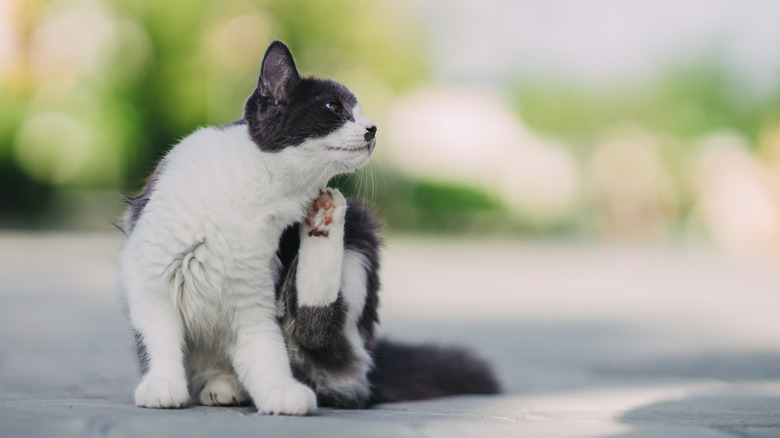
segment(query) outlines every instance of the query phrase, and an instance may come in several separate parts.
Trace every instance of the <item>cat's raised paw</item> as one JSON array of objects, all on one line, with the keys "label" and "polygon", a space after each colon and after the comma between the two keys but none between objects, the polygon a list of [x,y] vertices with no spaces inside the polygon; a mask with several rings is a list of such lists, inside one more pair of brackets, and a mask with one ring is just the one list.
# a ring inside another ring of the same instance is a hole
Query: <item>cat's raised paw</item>
[{"label": "cat's raised paw", "polygon": [[234,376],[221,374],[213,377],[209,380],[201,391],[199,397],[201,404],[209,406],[224,406],[239,405],[247,401],[248,397],[240,387]]},{"label": "cat's raised paw", "polygon": [[346,201],[342,194],[336,189],[330,188],[321,189],[319,196],[312,203],[307,214],[304,225],[309,236],[317,236],[328,237],[332,227],[336,226],[343,227],[344,217],[346,210]]},{"label": "cat's raised paw", "polygon": [[258,407],[261,413],[273,415],[306,415],[315,411],[317,407],[316,397],[313,391],[308,387],[297,382],[293,382],[286,384],[277,386],[268,391],[261,405]]},{"label": "cat's raised paw", "polygon": [[175,381],[164,378],[156,377],[147,375],[136,388],[135,393],[135,402],[137,406],[149,408],[179,408],[189,401],[189,392],[185,380]]}]

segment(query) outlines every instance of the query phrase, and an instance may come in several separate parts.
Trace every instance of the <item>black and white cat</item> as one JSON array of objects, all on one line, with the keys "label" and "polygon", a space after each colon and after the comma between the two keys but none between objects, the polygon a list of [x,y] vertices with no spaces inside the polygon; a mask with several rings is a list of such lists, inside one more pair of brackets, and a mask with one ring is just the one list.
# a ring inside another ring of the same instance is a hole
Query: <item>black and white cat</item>
[{"label": "black and white cat", "polygon": [[129,199],[130,208],[125,216],[126,241],[118,258],[118,282],[126,299],[143,377],[135,391],[136,405],[151,408],[177,408],[188,403],[192,395],[204,405],[231,405],[252,401],[261,413],[298,415],[312,413],[318,405],[357,408],[380,402],[416,399],[459,393],[495,393],[499,388],[487,364],[458,349],[400,345],[376,339],[379,244],[376,223],[370,212],[325,185],[332,176],[364,166],[375,147],[376,126],[364,116],[357,98],[343,86],[331,81],[299,76],[289,49],[278,40],[270,45],[263,59],[258,85],[246,102],[244,118],[226,126],[198,129],[167,153],[141,194]]}]

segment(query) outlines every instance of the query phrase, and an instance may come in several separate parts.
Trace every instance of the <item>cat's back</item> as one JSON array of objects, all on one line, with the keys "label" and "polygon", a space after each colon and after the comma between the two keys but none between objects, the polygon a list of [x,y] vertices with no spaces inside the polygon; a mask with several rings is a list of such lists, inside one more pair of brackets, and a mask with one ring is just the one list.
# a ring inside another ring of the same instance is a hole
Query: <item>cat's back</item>
[{"label": "cat's back", "polygon": [[132,199],[124,224],[131,235],[144,230],[156,235],[174,234],[179,235],[187,231],[199,232],[207,228],[222,228],[239,219],[243,210],[253,208],[249,199],[256,198],[266,179],[260,151],[248,137],[245,125],[237,124],[222,128],[209,127],[198,129],[172,148],[161,161],[144,190]]},{"label": "cat's back", "polygon": [[160,179],[160,189],[164,189],[163,185],[174,187],[181,185],[185,188],[196,188],[200,192],[206,193],[213,192],[221,194],[221,198],[225,197],[225,189],[231,189],[234,185],[246,184],[246,180],[261,178],[262,166],[257,166],[261,159],[260,152],[247,135],[245,125],[235,125],[226,127],[212,127],[200,128],[184,139],[168,153],[161,164]]},{"label": "cat's back", "polygon": [[237,202],[244,198],[247,191],[258,190],[266,178],[260,151],[248,137],[245,126],[236,125],[224,128],[207,127],[199,129],[184,139],[169,152],[160,164],[155,190],[159,200],[169,205],[187,208],[200,208],[207,205],[213,213],[220,208],[241,209]]}]

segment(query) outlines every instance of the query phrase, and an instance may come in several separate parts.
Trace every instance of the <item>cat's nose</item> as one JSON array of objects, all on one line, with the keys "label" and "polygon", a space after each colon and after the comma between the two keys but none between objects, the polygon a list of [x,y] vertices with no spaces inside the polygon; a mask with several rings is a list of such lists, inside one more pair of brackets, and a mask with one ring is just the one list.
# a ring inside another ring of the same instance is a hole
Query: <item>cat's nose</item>
[{"label": "cat's nose", "polygon": [[375,125],[372,125],[368,127],[367,126],[366,131],[367,131],[364,137],[366,141],[370,141],[374,139],[377,128]]}]

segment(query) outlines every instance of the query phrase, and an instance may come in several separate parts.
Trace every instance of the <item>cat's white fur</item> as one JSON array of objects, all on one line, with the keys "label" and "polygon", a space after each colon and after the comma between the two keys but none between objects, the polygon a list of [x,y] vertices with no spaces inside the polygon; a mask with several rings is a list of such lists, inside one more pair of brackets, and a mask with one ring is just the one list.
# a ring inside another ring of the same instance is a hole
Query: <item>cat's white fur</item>
[{"label": "cat's white fur", "polygon": [[[298,306],[323,306],[334,302],[338,296],[341,280],[340,276],[332,274],[342,272],[343,251],[343,244],[338,248],[334,248],[333,242],[343,242],[344,234],[343,226],[332,226],[327,238],[308,238],[308,231],[313,227],[304,223],[302,233],[301,245],[299,250],[298,263],[299,267],[317,267],[313,269],[298,269],[296,276],[296,285]],[[333,209],[332,218],[343,218],[347,207],[346,202],[340,195]],[[315,217],[313,226],[324,225],[324,218]]]},{"label": "cat's white fur", "polygon": [[[274,152],[263,152],[250,139],[245,125],[199,129],[172,149],[161,164],[151,195],[119,255],[118,281],[126,298],[133,327],[141,333],[149,360],[147,372],[135,391],[136,405],[155,408],[180,407],[189,400],[187,366],[192,367],[193,385],[204,385],[199,398],[209,404],[226,404],[234,397],[245,399],[248,393],[261,413],[306,414],[317,408],[313,391],[293,378],[284,341],[276,319],[274,292],[278,262],[275,254],[281,232],[293,222],[301,221],[313,199],[333,175],[363,166],[370,154],[364,138],[367,128],[373,126],[357,104],[352,111],[354,121],[348,121],[334,133]],[[317,267],[298,275],[302,304],[325,305],[337,298],[340,281],[347,286],[355,281],[354,259],[343,260],[343,247],[340,241],[336,255],[327,241],[344,237],[337,231],[327,238],[302,239],[300,257],[310,257],[309,266]],[[342,263],[349,264],[341,279],[316,281],[322,272],[341,272]],[[351,309],[359,308],[359,297],[345,296]],[[350,311],[349,320],[358,317]]]}]

